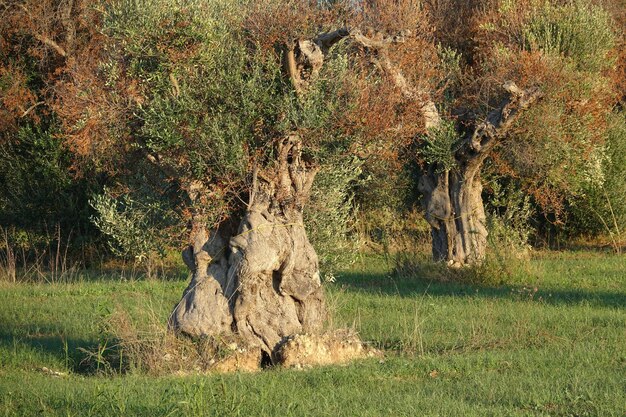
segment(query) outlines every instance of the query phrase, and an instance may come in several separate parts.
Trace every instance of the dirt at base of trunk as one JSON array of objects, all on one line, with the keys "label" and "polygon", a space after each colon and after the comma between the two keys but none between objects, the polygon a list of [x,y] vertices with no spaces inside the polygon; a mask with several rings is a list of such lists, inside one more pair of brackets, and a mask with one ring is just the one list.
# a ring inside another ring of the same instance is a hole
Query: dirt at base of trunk
[{"label": "dirt at base of trunk", "polygon": [[344,364],[354,360],[371,357],[380,356],[380,352],[363,344],[356,333],[344,329],[320,335],[299,334],[287,337],[279,344],[274,353],[274,362],[280,366],[298,369],[321,365]]},{"label": "dirt at base of trunk", "polygon": [[251,349],[235,349],[233,353],[217,361],[209,370],[213,372],[221,373],[240,372],[256,372],[261,370],[262,353],[260,349],[256,348]]},{"label": "dirt at base of trunk", "polygon": [[[345,364],[354,360],[382,356],[381,352],[364,344],[355,332],[348,330],[342,329],[333,332],[329,332],[321,335],[305,334],[298,334],[285,337],[275,350],[272,359],[273,365],[288,368],[301,369],[324,365]],[[262,354],[261,349],[255,348],[250,349],[240,348],[234,348],[231,354],[215,362],[208,370],[210,372],[225,373],[241,371],[246,372],[253,372],[262,370]]]}]

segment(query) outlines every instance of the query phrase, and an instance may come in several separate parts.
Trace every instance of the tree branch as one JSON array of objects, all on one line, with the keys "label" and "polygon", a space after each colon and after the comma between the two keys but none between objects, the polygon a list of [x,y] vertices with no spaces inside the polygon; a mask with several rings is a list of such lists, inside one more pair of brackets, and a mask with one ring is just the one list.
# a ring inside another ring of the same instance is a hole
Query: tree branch
[{"label": "tree branch", "polygon": [[350,37],[362,45],[367,48],[379,50],[386,49],[389,45],[399,43],[404,43],[407,37],[412,35],[410,31],[405,31],[393,36],[386,36],[380,32],[376,32],[371,36],[366,36],[358,29],[352,29],[350,32]]},{"label": "tree branch", "polygon": [[21,116],[21,118],[25,117],[33,110],[40,105],[45,104],[45,102],[43,101],[39,101],[30,106],[29,108],[25,110]]},{"label": "tree branch", "polygon": [[402,72],[397,66],[392,63],[387,54],[387,49],[390,45],[405,42],[407,37],[411,35],[411,31],[405,31],[393,36],[384,36],[380,32],[376,33],[372,36],[365,36],[359,29],[350,30],[350,37],[364,48],[375,51],[377,56],[373,60],[382,70],[388,74],[395,85],[406,99],[415,100],[419,103],[421,113],[423,114],[425,121],[425,126],[427,130],[437,126],[441,123],[441,118],[437,108],[429,92],[418,89],[411,85]]},{"label": "tree branch", "polygon": [[63,57],[66,57],[67,55],[66,51],[58,44],[47,36],[43,35],[36,34],[35,37],[37,39],[46,45],[47,45],[54,49],[57,53]]},{"label": "tree branch", "polygon": [[377,61],[383,70],[388,73],[396,86],[401,92],[404,97],[410,100],[415,100],[419,103],[421,112],[424,118],[425,128],[428,130],[437,127],[441,122],[441,118],[438,110],[434,102],[431,98],[428,92],[417,90],[415,87],[411,86],[400,70],[390,60],[384,52],[381,52],[381,58]]},{"label": "tree branch", "polygon": [[480,168],[483,162],[497,143],[504,139],[515,121],[523,111],[541,98],[544,94],[537,88],[531,88],[524,90],[519,89],[512,81],[508,81],[502,86],[509,92],[510,96],[504,100],[498,107],[490,112],[484,121],[478,124],[471,135],[466,137],[458,149],[455,154],[455,159],[465,165],[467,176],[473,176]]},{"label": "tree branch", "polygon": [[252,184],[250,189],[249,196],[248,207],[252,207],[254,203],[258,186],[258,177],[259,171],[258,166],[255,161],[253,168],[252,179]]},{"label": "tree branch", "polygon": [[297,134],[292,133],[288,137],[281,140],[278,146],[278,165],[277,180],[279,191],[278,199],[281,200],[286,198],[291,195],[291,190],[292,184],[289,169],[289,155],[292,150],[294,143],[299,140]]},{"label": "tree branch", "polygon": [[65,38],[65,42],[66,48],[70,53],[74,50],[75,27],[74,22],[71,17],[74,6],[74,0],[68,0],[64,8],[61,12],[61,21],[66,31]]},{"label": "tree branch", "polygon": [[471,137],[467,139],[467,145],[471,151],[476,153],[489,152],[496,142],[505,136],[510,128],[521,113],[521,112],[540,99],[543,95],[541,91],[536,87],[523,90],[519,89],[515,83],[511,81],[507,81],[503,86],[511,95],[503,101],[500,106],[489,113],[484,121],[477,125]]},{"label": "tree branch", "polygon": [[[54,49],[57,53],[63,57],[67,56],[67,51],[57,43],[47,36],[35,33],[34,36],[37,40]],[[19,6],[27,15],[27,17],[32,23],[33,19],[32,15],[29,10],[25,5],[21,4]],[[74,2],[71,0],[71,4]]]},{"label": "tree branch", "polygon": [[294,46],[290,47],[285,45],[284,47],[283,64],[285,70],[295,90],[298,95],[303,91],[301,86],[302,82],[297,66],[295,56]]},{"label": "tree branch", "polygon": [[332,46],[333,46],[350,35],[350,31],[345,28],[341,28],[331,32],[326,32],[318,35],[313,41],[322,49],[324,56]]}]

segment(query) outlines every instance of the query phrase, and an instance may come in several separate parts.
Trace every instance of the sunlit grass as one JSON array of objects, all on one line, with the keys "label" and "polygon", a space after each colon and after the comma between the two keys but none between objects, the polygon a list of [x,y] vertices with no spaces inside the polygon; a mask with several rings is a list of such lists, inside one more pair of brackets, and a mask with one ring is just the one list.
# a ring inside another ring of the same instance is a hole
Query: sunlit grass
[{"label": "sunlit grass", "polygon": [[[626,400],[626,258],[589,252],[540,254],[517,276],[513,285],[494,287],[431,282],[428,277],[397,277],[390,272],[389,264],[382,258],[368,258],[352,270],[337,274],[337,281],[328,288],[329,303],[333,314],[333,325],[356,327],[363,339],[387,352],[384,359],[370,359],[342,367],[325,367],[302,371],[272,369],[256,374],[152,377],[138,373],[120,375],[85,373],[80,349],[97,346],[102,337],[102,322],[115,310],[127,311],[140,322],[154,315],[164,323],[187,282],[182,281],[134,282],[92,280],[66,284],[0,284],[0,415],[100,416],[105,415],[185,416],[216,415],[352,415],[356,416],[407,415],[624,415]],[[43,367],[68,374],[57,378],[43,371]]]}]

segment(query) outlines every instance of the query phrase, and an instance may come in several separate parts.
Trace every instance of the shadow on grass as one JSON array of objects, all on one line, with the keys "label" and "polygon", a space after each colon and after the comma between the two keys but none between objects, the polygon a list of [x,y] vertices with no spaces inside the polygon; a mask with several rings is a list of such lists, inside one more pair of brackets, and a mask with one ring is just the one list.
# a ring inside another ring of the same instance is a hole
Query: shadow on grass
[{"label": "shadow on grass", "polygon": [[[65,336],[60,328],[56,328],[52,326],[18,326],[11,329],[0,329],[0,347],[10,351],[14,349],[18,352],[24,346],[42,354],[52,356],[65,363],[67,369],[73,372],[83,374],[93,374],[98,371],[99,365],[92,355],[86,352],[100,352],[109,356],[115,349],[111,345],[105,349],[99,349],[99,341],[94,339],[84,339]],[[17,355],[12,360],[19,361],[21,356]]]},{"label": "shadow on grass", "polygon": [[587,303],[591,306],[619,308],[626,308],[626,293],[618,291],[608,291],[604,290],[594,291],[579,289],[565,289],[553,288],[545,289],[519,285],[486,286],[452,282],[441,282],[429,280],[421,277],[402,277],[387,273],[364,273],[342,272],[337,278],[335,285],[350,291],[406,297],[424,296],[447,297],[499,298],[515,301],[534,301],[554,305]]}]

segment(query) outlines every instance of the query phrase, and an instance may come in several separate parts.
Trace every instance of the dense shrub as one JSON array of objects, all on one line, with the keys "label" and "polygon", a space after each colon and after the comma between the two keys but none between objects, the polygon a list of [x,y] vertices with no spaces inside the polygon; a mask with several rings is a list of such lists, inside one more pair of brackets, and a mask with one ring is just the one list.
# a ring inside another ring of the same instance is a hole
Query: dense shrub
[{"label": "dense shrub", "polygon": [[[353,228],[383,249],[408,233],[421,238],[429,232],[427,223],[415,220],[416,192],[410,166],[436,162],[441,169],[455,169],[452,153],[461,134],[468,131],[502,99],[502,81],[515,80],[521,88],[539,86],[545,98],[521,117],[506,145],[495,150],[485,176],[498,179],[483,195],[489,199],[491,238],[513,246],[528,239],[527,217],[547,218],[571,236],[608,233],[616,237],[626,229],[624,174],[625,134],[623,111],[623,33],[619,33],[621,7],[611,0],[532,1],[484,0],[460,4],[454,1],[373,1],[356,8],[353,2],[296,2],[289,0],[255,2],[213,1],[112,0],[97,6],[86,1],[26,0],[3,4],[0,36],[0,222],[24,235],[44,234],[56,224],[84,240],[97,240],[102,232],[119,256],[144,258],[162,252],[167,245],[182,246],[186,228],[193,217],[213,226],[235,217],[245,208],[254,168],[274,164],[277,139],[297,130],[304,138],[303,158],[322,167],[306,212],[308,230],[325,267],[332,269],[354,248]],[[348,24],[381,31],[379,36],[413,33],[388,47],[388,58],[418,93],[407,99],[392,82],[380,56],[364,47],[347,43],[336,47],[304,96],[299,96],[283,72],[280,46],[301,36],[310,36]],[[445,120],[435,131],[425,132],[419,101],[430,94]],[[94,212],[87,202],[92,196],[99,233],[89,221]]]},{"label": "dense shrub", "polygon": [[571,201],[570,211],[571,217],[567,232],[571,235],[593,235],[608,234],[613,245],[617,248],[624,243],[626,227],[626,184],[624,180],[626,176],[626,120],[623,113],[610,114],[606,140],[599,157],[592,161],[597,166],[597,170],[600,174],[595,179],[587,181],[581,194]]},{"label": "dense shrub", "polygon": [[546,2],[532,11],[529,21],[524,25],[522,35],[525,49],[531,50],[539,50],[545,53],[563,56],[573,61],[578,68],[584,71],[597,71],[608,67],[606,60],[610,60],[609,54],[615,45],[615,36],[613,32],[609,13],[601,8],[583,0],[575,0],[561,5]]},{"label": "dense shrub", "polygon": [[88,262],[81,248],[95,244],[98,236],[89,219],[92,213],[87,203],[91,193],[99,188],[95,179],[76,176],[72,169],[71,155],[58,139],[59,131],[54,127],[25,125],[17,130],[14,140],[0,144],[0,227],[12,231],[8,237],[10,241],[27,254],[21,257],[23,262],[32,262],[36,252],[44,253],[53,240],[62,239],[64,250],[68,244],[71,248],[69,255],[82,262]]},{"label": "dense shrub", "polygon": [[305,223],[309,237],[319,256],[321,269],[325,273],[331,273],[336,269],[343,267],[353,259],[358,248],[358,239],[355,228],[356,212],[354,197],[355,188],[361,180],[363,162],[353,156],[352,158],[336,158],[335,161],[330,161],[318,174],[312,192],[310,201],[305,211]]},{"label": "dense shrub", "polygon": [[[524,2],[492,1],[477,21],[477,38],[482,44],[492,43],[493,47],[483,51],[480,65],[495,76],[481,85],[476,97],[484,103],[489,103],[486,95],[481,99],[481,91],[490,91],[494,79],[517,79],[521,84],[539,86],[544,92],[544,98],[540,103],[522,115],[512,139],[497,151],[488,169],[503,176],[505,183],[515,183],[532,197],[531,202],[536,209],[535,222],[543,230],[569,231],[574,234],[588,234],[590,229],[583,224],[594,217],[588,204],[585,216],[579,209],[591,189],[598,189],[608,176],[607,144],[614,135],[609,120],[620,97],[616,82],[619,76],[616,60],[619,37],[610,14],[598,5],[585,0]],[[580,214],[572,216],[577,209]]]}]

